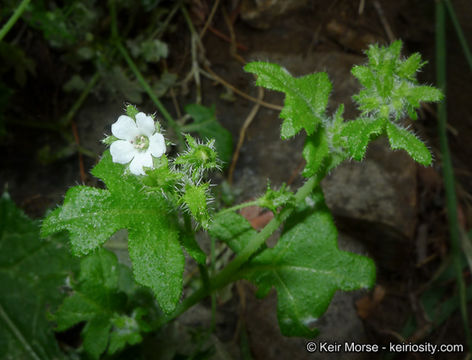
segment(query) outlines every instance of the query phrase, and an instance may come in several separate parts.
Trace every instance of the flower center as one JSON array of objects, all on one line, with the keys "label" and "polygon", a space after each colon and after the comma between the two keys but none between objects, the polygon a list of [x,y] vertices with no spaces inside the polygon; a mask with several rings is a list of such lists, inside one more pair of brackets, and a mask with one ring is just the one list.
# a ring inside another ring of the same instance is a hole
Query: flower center
[{"label": "flower center", "polygon": [[149,145],[149,138],[143,135],[139,135],[132,141],[131,142],[137,150],[144,151],[148,149]]}]

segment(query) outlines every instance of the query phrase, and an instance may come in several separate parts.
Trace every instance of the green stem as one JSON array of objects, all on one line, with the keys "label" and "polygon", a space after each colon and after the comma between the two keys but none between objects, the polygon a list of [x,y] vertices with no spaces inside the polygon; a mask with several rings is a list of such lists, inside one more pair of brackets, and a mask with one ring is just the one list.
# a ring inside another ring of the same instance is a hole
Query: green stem
[{"label": "green stem", "polygon": [[251,206],[257,206],[259,203],[259,199],[258,199],[251,201],[242,203],[222,210],[217,213],[216,216],[217,216],[230,212],[236,211],[243,208]]},{"label": "green stem", "polygon": [[142,87],[162,114],[167,121],[169,125],[175,132],[179,139],[180,143],[185,143],[182,135],[180,132],[180,128],[178,125],[165,108],[154,93],[150,86],[141,73],[137,67],[120,41],[116,41],[116,45],[119,51],[127,63],[129,67],[136,77],[138,81]]},{"label": "green stem", "polygon": [[[284,209],[275,217],[258,233],[253,236],[247,245],[235,258],[228,266],[215,276],[210,279],[211,286],[209,290],[204,286],[201,287],[177,306],[173,313],[160,319],[157,326],[161,326],[174,319],[205,298],[213,291],[223,287],[232,282],[238,278],[238,273],[242,265],[247,262],[254,253],[263,245],[265,241],[294,211],[295,207],[290,207]],[[322,176],[316,176],[309,179],[296,193],[295,198],[297,204],[304,200],[314,189],[319,183]]]},{"label": "green stem", "polygon": [[184,142],[180,127],[162,104],[154,93],[150,85],[145,79],[123,45],[119,36],[117,24],[117,20],[116,9],[114,0],[110,0],[109,2],[111,17],[111,28],[112,40],[120,53],[137,79],[140,84],[167,121],[168,125],[173,129],[177,136],[180,144],[183,144]]},{"label": "green stem", "polygon": [[3,26],[0,30],[0,42],[4,38],[9,31],[14,25],[22,14],[28,5],[31,0],[22,0],[22,1],[18,7],[16,8],[14,12],[10,18]]},{"label": "green stem", "polygon": [[78,98],[72,106],[71,108],[62,121],[63,125],[66,126],[71,122],[74,117],[76,113],[88,96],[91,90],[94,88],[101,76],[99,71],[97,71],[93,76]]},{"label": "green stem", "polygon": [[168,15],[163,23],[151,34],[150,39],[158,38],[162,35],[172,19],[175,15],[179,9],[183,1],[179,0],[174,6]]},{"label": "green stem", "polygon": [[0,303],[0,317],[14,336],[25,350],[31,359],[37,360],[41,359],[32,347],[31,347],[29,338],[28,341],[23,335],[21,331],[10,318],[7,313],[4,309]]},{"label": "green stem", "polygon": [[[461,260],[462,255],[461,250],[459,224],[457,210],[457,202],[455,188],[455,181],[450,153],[448,145],[447,132],[447,105],[445,100],[438,105],[438,125],[440,145],[442,159],[444,183],[446,195],[448,220],[451,243],[451,248],[459,293],[460,309],[466,338],[470,351],[472,348],[472,336],[468,323],[467,306],[466,289],[462,273]],[[445,17],[444,5],[443,1],[436,1],[436,38],[437,86],[446,94],[446,40]]]},{"label": "green stem", "polygon": [[[212,235],[210,238],[210,270],[211,276],[214,276],[216,267],[216,262],[215,243],[215,239]],[[216,295],[213,291],[211,294],[211,331],[214,332],[216,327]]]},{"label": "green stem", "polygon": [[444,4],[445,2],[450,17],[462,47],[465,56],[470,68],[471,68],[472,71],[472,55],[466,39],[463,32],[453,7],[450,1],[448,0],[444,0]]}]

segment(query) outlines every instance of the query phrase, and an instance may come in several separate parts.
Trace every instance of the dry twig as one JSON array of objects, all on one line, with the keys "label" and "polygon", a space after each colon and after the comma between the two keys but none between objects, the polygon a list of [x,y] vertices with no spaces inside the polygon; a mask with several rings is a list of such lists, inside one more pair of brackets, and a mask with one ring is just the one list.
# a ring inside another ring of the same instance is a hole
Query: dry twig
[{"label": "dry twig", "polygon": [[[244,141],[245,136],[247,129],[256,115],[260,107],[260,103],[256,103],[247,117],[241,128],[237,145],[233,156],[228,175],[228,180],[229,184],[232,184],[234,170],[238,159],[240,150]],[[258,100],[262,101],[263,94],[264,94],[263,90],[259,86],[258,91]]]}]

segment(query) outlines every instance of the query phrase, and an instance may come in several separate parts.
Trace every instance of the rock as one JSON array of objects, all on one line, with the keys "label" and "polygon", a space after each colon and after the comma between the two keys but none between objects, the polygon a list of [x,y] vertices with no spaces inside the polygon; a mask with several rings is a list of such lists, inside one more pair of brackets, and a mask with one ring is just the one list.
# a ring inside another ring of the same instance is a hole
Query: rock
[{"label": "rock", "polygon": [[295,10],[306,6],[307,2],[306,0],[243,0],[241,6],[241,18],[246,22],[252,26],[259,29],[267,29],[270,27],[272,22],[282,15],[289,11]]},{"label": "rock", "polygon": [[338,226],[346,232],[367,244],[380,266],[393,269],[406,265],[408,251],[412,248],[410,240],[414,235],[416,224],[416,208],[417,202],[416,185],[416,163],[404,152],[391,150],[386,139],[379,139],[369,145],[367,155],[363,162],[346,162],[334,170],[322,183],[327,204],[336,218]]}]

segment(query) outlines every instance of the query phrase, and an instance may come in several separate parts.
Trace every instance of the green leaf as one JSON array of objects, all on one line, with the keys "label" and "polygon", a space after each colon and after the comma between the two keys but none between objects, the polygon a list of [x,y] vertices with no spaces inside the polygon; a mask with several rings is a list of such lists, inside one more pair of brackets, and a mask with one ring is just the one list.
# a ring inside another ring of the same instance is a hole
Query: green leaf
[{"label": "green leaf", "polygon": [[[81,260],[79,283],[73,284],[74,292],[70,297],[66,298],[53,317],[57,324],[57,331],[63,331],[85,320],[86,324],[82,331],[83,345],[86,352],[96,359],[109,348],[109,354],[118,351],[126,344],[128,337],[134,337],[138,342],[142,340],[139,332],[148,331],[148,326],[140,318],[144,313],[135,309],[130,317],[126,313],[128,306],[126,295],[120,290],[129,290],[119,288],[120,283],[119,279],[123,274],[122,269],[124,265],[119,264],[116,255],[102,248]],[[127,335],[122,342],[120,347],[116,347],[116,338],[123,338],[123,330]],[[139,312],[139,323],[132,318]]]},{"label": "green leaf", "polygon": [[398,68],[398,72],[401,77],[404,77],[414,82],[416,78],[416,73],[428,62],[424,61],[424,63],[421,58],[421,54],[418,53],[414,53],[404,61],[399,64]]},{"label": "green leaf", "polygon": [[209,231],[210,235],[224,242],[236,253],[240,252],[248,243],[251,238],[256,234],[256,232],[245,218],[240,215],[233,212],[227,212],[216,216],[211,225]]},{"label": "green leaf", "polygon": [[194,119],[194,122],[183,127],[182,131],[187,132],[197,132],[199,136],[205,139],[215,139],[215,146],[219,157],[226,165],[231,161],[233,144],[231,133],[226,129],[217,121],[215,113],[215,106],[207,107],[196,104],[190,104],[185,107],[185,111]]},{"label": "green leaf", "polygon": [[171,313],[179,300],[182,290],[182,279],[185,261],[179,241],[177,229],[171,226],[173,221],[168,216],[168,220],[157,217],[144,224],[138,229],[129,230],[129,252],[131,260],[133,264],[133,270],[137,281],[141,284],[151,288],[161,308],[167,313]]},{"label": "green leaf", "polygon": [[195,260],[200,264],[205,264],[206,258],[206,254],[202,250],[196,240],[195,235],[191,228],[186,231],[182,233],[180,238],[181,244],[187,253]]},{"label": "green leaf", "polygon": [[361,91],[353,97],[362,111],[362,116],[374,118],[382,117],[390,121],[398,121],[408,114],[414,118],[415,109],[419,108],[421,102],[436,102],[442,99],[443,95],[438,89],[428,86],[419,86],[415,75],[425,63],[421,61],[421,57],[417,52],[404,60],[400,56],[402,45],[401,41],[397,41],[386,47],[372,44],[367,52],[370,61],[364,66],[356,66],[352,69],[352,73],[360,82],[362,86]]},{"label": "green leaf", "polygon": [[314,175],[319,171],[325,160],[329,156],[330,152],[328,141],[326,134],[326,130],[320,128],[318,131],[311,135],[306,138],[302,154],[306,161],[306,165],[304,170],[302,174],[306,177],[310,177]]},{"label": "green leaf", "polygon": [[64,295],[61,288],[65,283],[67,277],[77,268],[78,262],[69,253],[63,237],[59,236],[51,237],[41,241],[39,237],[39,223],[30,219],[18,209],[5,192],[0,199],[0,359],[62,359],[63,356],[58,346],[52,329],[46,317],[48,309],[58,306]]},{"label": "green leaf", "polygon": [[432,161],[432,156],[430,152],[424,143],[420,140],[412,133],[405,129],[403,129],[396,125],[389,122],[387,124],[387,133],[389,140],[392,149],[402,149],[406,151],[414,160],[421,164],[425,166],[431,165]]},{"label": "green leaf", "polygon": [[56,331],[63,331],[83,321],[88,321],[94,318],[95,314],[100,313],[102,309],[93,302],[89,301],[87,296],[79,292],[77,292],[64,300],[63,304],[59,307],[58,311],[54,315],[53,319],[57,324]]},{"label": "green leaf", "polygon": [[174,169],[170,169],[168,165],[168,161],[167,156],[163,155],[159,158],[154,158],[154,169],[145,169],[146,176],[142,178],[143,184],[152,189],[162,193],[169,197],[174,193],[178,182],[181,180],[184,174],[178,172]]},{"label": "green leaf", "polygon": [[348,252],[340,251],[337,242],[337,232],[332,217],[319,193],[313,209],[309,207],[303,211],[299,211],[290,218],[285,227],[283,234],[275,247],[271,249],[267,249],[250,261],[244,270],[244,277],[258,285],[258,296],[265,296],[274,286],[277,291],[278,306],[277,306],[279,326],[284,335],[311,338],[319,332],[312,325],[327,309],[334,294],[337,290],[349,291],[373,286],[375,279],[375,267],[373,262],[368,258]]},{"label": "green leaf", "polygon": [[80,255],[87,254],[101,245],[119,229],[128,229],[129,239],[129,251],[133,266],[134,274],[138,282],[152,289],[160,305],[165,312],[173,312],[182,290],[182,278],[184,267],[184,256],[178,238],[178,229],[175,218],[169,210],[166,200],[160,193],[143,191],[143,186],[137,176],[125,174],[123,165],[113,163],[108,150],[91,173],[105,181],[108,191],[82,186],[74,187],[67,192],[64,205],[50,214],[43,223],[42,232],[43,236],[62,230],[69,230],[73,252]]},{"label": "green leaf", "polygon": [[168,48],[167,44],[158,39],[143,39],[139,36],[137,39],[131,40],[127,40],[126,44],[130,50],[133,57],[137,58],[141,58],[150,63],[154,63],[158,62],[162,58],[167,58],[168,54]]},{"label": "green leaf", "polygon": [[[115,255],[107,250],[102,248],[97,251],[82,259],[80,265],[79,285],[74,286],[75,291],[70,297],[66,298],[58,310],[54,315],[54,319],[57,324],[57,331],[63,331],[83,321],[91,321],[98,317],[107,316],[109,319],[114,311],[118,309],[121,303],[122,297],[118,295],[118,285],[119,267],[118,261]],[[95,325],[91,325],[94,332],[95,330]],[[101,319],[97,324],[102,323]]]},{"label": "green leaf", "polygon": [[100,355],[106,350],[108,343],[109,332],[111,328],[111,324],[109,318],[106,316],[96,316],[90,321],[86,325],[83,330],[84,338],[83,345],[85,350],[95,359],[99,359]]},{"label": "green leaf", "polygon": [[81,268],[79,280],[85,283],[95,283],[110,289],[116,289],[118,285],[119,272],[117,258],[113,253],[101,249],[91,256],[84,258],[81,262]]},{"label": "green leaf", "polygon": [[123,349],[127,344],[134,345],[141,342],[142,340],[141,332],[146,332],[152,330],[141,318],[147,313],[143,308],[138,308],[129,316],[118,316],[113,319],[114,330],[110,335],[110,342],[108,350],[108,354],[113,354]]},{"label": "green leaf", "polygon": [[389,122],[382,118],[375,120],[361,118],[346,123],[344,129],[342,130],[342,134],[346,139],[346,147],[348,152],[351,157],[360,162],[364,158],[368,144],[372,139],[384,133],[385,124]]},{"label": "green leaf", "polygon": [[281,131],[281,138],[286,139],[292,137],[298,133],[303,128],[309,136],[312,134],[325,116],[328,99],[332,86],[326,73],[320,73],[312,74],[297,78],[291,76],[288,71],[276,64],[261,62],[253,62],[248,64],[244,67],[245,71],[253,73],[258,76],[256,84],[267,88],[273,90],[284,92],[286,95],[284,107],[280,114],[281,118],[284,119]]},{"label": "green leaf", "polygon": [[[117,214],[112,214],[110,210],[114,205],[112,197],[109,191],[83,186],[76,186],[67,191],[63,206],[55,210],[47,217],[42,226],[41,233],[43,237],[62,230],[68,230],[70,233],[70,238],[72,251],[75,255],[79,256],[87,254],[101,245],[112,235],[121,228],[121,224],[122,220],[118,218],[120,216],[119,205],[115,205]],[[127,213],[122,215],[126,217]]]},{"label": "green leaf", "polygon": [[105,80],[103,83],[109,91],[113,94],[118,94],[121,100],[124,96],[125,99],[134,104],[142,104],[142,94],[144,90],[142,88],[137,81],[131,80],[125,72],[120,66],[116,65],[110,69],[104,68],[100,69],[102,73],[101,75]]},{"label": "green leaf", "polygon": [[408,102],[411,106],[417,108],[420,106],[420,102],[437,102],[443,99],[443,95],[440,90],[429,86],[417,86],[407,90],[405,95]]},{"label": "green leaf", "polygon": [[159,80],[152,84],[152,89],[154,93],[155,93],[157,97],[161,97],[165,95],[168,90],[176,83],[177,79],[177,75],[173,73],[165,72],[161,75],[161,76]]}]

